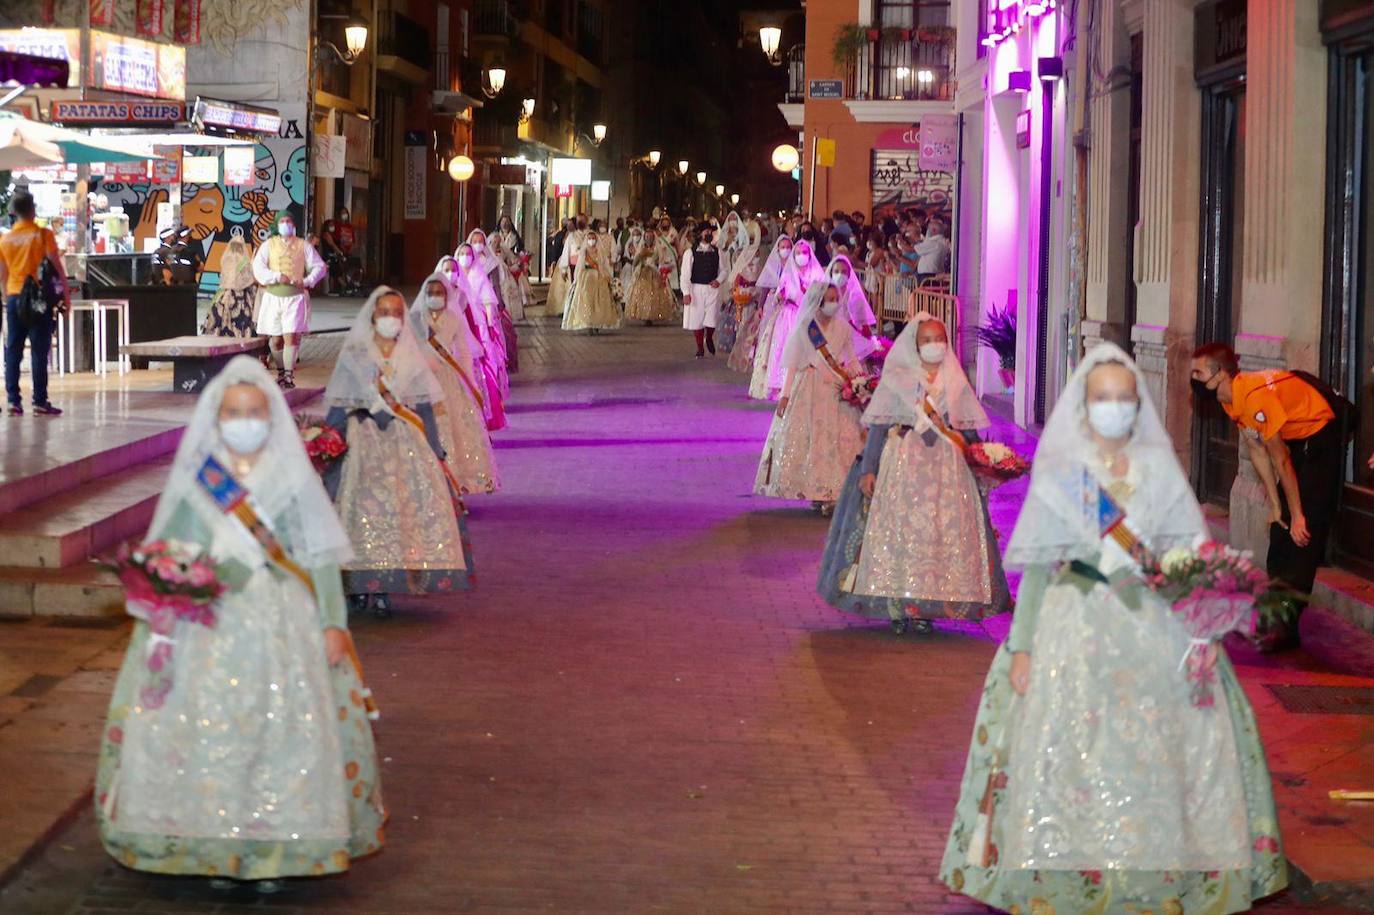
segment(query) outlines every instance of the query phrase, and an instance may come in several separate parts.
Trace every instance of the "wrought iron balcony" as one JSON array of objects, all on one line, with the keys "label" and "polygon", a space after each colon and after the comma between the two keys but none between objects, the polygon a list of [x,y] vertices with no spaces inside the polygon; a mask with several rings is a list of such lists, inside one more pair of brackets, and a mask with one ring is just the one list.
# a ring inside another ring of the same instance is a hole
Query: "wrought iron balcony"
[{"label": "wrought iron balcony", "polygon": [[518,5],[510,0],[476,0],[474,7],[473,32],[474,36],[487,36],[513,38],[517,36],[523,12]]},{"label": "wrought iron balcony", "polygon": [[378,16],[379,32],[377,44],[379,54],[396,57],[427,71],[434,63],[430,42],[429,30],[418,22],[394,11],[389,15]]},{"label": "wrought iron balcony", "polygon": [[887,29],[860,45],[850,59],[846,69],[845,92],[848,98],[870,100],[917,100],[948,101],[953,99],[955,91],[953,29]]}]

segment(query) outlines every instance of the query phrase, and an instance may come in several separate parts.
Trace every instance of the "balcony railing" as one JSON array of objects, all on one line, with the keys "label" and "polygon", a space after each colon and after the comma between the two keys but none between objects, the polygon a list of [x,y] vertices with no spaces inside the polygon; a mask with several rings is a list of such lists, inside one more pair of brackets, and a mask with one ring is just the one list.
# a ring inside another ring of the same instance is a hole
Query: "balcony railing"
[{"label": "balcony railing", "polygon": [[792,47],[788,52],[786,64],[788,77],[788,87],[786,97],[786,103],[803,103],[805,99],[806,84],[805,77],[805,49],[804,45],[799,44]]},{"label": "balcony railing", "polygon": [[851,98],[873,100],[923,100],[946,101],[954,99],[954,44],[941,39],[921,40],[920,30],[910,30],[890,36],[886,34],[862,44],[850,59],[845,82],[846,95]]},{"label": "balcony railing", "polygon": [[434,62],[431,51],[429,31],[418,22],[398,13],[379,16],[379,33],[377,45],[380,54],[394,56],[423,69],[428,69]]},{"label": "balcony railing", "polygon": [[517,140],[517,128],[512,125],[492,122],[488,119],[478,117],[473,127],[473,144],[475,148],[490,149],[498,149],[513,148]]},{"label": "balcony railing", "polygon": [[478,0],[475,4],[473,34],[480,36],[499,36],[514,38],[518,33],[520,17],[520,10],[509,0]]}]

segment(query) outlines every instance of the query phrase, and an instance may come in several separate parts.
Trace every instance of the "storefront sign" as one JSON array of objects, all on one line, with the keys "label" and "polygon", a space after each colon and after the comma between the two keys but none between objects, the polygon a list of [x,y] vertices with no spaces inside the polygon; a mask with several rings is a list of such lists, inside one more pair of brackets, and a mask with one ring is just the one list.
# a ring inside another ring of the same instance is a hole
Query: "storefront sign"
[{"label": "storefront sign", "polygon": [[957,115],[926,115],[919,126],[919,157],[920,169],[928,171],[939,171],[952,173],[957,170],[959,133]]},{"label": "storefront sign", "polygon": [[[427,148],[423,143],[423,135],[415,132],[409,132],[406,137],[407,143],[404,152],[404,218],[413,220],[426,218],[427,177],[426,172]],[[412,143],[417,138],[422,139],[420,144]]]},{"label": "storefront sign", "polygon": [[571,198],[573,195],[573,187],[570,185],[560,185],[554,184],[555,198]]},{"label": "storefront sign", "polygon": [[181,163],[179,154],[171,153],[169,158],[153,160],[151,164],[152,183],[159,185],[171,185],[181,183]]},{"label": "storefront sign", "polygon": [[1195,75],[1204,80],[1217,71],[1229,72],[1244,68],[1248,41],[1248,15],[1247,0],[1208,0],[1194,10],[1194,35]]},{"label": "storefront sign", "polygon": [[591,182],[591,189],[590,196],[593,201],[610,201],[611,182],[608,180],[595,180]]},{"label": "storefront sign", "polygon": [[182,47],[92,30],[90,38],[92,63],[89,82],[91,88],[159,98],[184,99],[186,80],[185,51]]},{"label": "storefront sign", "polygon": [[112,182],[133,183],[147,183],[149,174],[149,162],[145,161],[131,162],[113,163],[107,166],[106,173],[106,178]]},{"label": "storefront sign", "polygon": [[551,166],[551,179],[556,185],[587,186],[591,184],[591,160],[575,158],[553,158]]},{"label": "storefront sign", "polygon": [[901,127],[889,128],[878,135],[873,144],[874,148],[919,150],[920,146],[920,125],[913,124],[908,127]]},{"label": "storefront sign", "polygon": [[152,125],[165,126],[185,121],[186,109],[184,103],[175,101],[129,101],[57,100],[52,103],[51,116],[53,122],[69,125],[101,125],[114,124],[143,126]]},{"label": "storefront sign", "polygon": [[875,149],[872,154],[871,182],[874,217],[892,215],[902,209],[915,208],[923,211],[926,217],[937,216],[948,225],[952,225],[955,176],[949,172],[924,170],[919,167],[919,152],[902,149]]},{"label": "storefront sign", "polygon": [[843,80],[809,80],[808,96],[813,99],[841,99],[843,95]]},{"label": "storefront sign", "polygon": [[333,179],[344,177],[346,156],[347,141],[345,136],[316,133],[314,137],[313,164],[314,177]]},{"label": "storefront sign", "polygon": [[197,125],[214,132],[241,132],[276,135],[280,133],[282,118],[277,112],[270,109],[250,107],[212,99],[197,98],[193,111],[193,120]]}]

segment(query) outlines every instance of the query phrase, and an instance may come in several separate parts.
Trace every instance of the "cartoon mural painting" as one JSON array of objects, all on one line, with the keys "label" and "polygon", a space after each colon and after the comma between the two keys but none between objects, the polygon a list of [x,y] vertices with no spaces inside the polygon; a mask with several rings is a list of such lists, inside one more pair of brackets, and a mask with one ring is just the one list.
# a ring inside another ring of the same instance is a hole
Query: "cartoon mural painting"
[{"label": "cartoon mural painting", "polygon": [[[183,184],[181,190],[182,222],[191,229],[192,238],[202,246],[203,268],[200,278],[200,291],[212,295],[218,287],[220,258],[232,237],[243,237],[253,251],[268,236],[277,213],[288,209],[300,225],[305,225],[305,199],[307,182],[305,137],[300,126],[304,121],[304,111],[287,108],[281,112],[283,120],[279,136],[256,145],[254,167],[250,184],[239,186],[225,185],[223,173],[219,184]],[[156,237],[157,204],[169,200],[169,187],[149,184],[102,183],[102,192],[108,195],[111,205],[125,207],[134,234],[136,250],[144,250],[145,240]],[[218,150],[187,148],[187,154],[215,154]]]}]

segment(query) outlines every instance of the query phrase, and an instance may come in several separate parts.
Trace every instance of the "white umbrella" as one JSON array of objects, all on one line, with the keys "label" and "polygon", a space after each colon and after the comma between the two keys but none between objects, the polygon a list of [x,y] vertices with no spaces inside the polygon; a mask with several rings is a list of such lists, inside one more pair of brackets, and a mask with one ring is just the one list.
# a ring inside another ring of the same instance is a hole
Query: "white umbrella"
[{"label": "white umbrella", "polygon": [[[57,158],[40,161],[26,161],[27,166],[61,163],[72,165],[97,162],[103,163],[163,158],[152,154],[150,149],[132,139],[94,136],[79,131],[38,122],[0,112],[0,130],[8,130],[11,136],[17,135],[20,139],[12,141],[26,145],[43,144],[36,147],[44,154],[53,148],[57,148]],[[7,135],[0,132],[0,141]]]},{"label": "white umbrella", "polygon": [[63,155],[61,149],[54,143],[40,138],[31,131],[23,129],[19,121],[0,121],[0,169],[10,170],[45,166],[63,163]]}]

